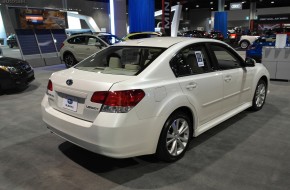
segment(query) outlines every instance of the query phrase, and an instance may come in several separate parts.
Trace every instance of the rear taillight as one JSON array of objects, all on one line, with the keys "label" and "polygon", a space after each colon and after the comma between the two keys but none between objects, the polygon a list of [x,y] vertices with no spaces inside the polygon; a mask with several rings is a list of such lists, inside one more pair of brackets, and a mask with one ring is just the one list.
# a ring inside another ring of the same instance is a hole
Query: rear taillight
[{"label": "rear taillight", "polygon": [[52,91],[53,91],[53,85],[50,79],[48,82],[47,89],[47,90]]},{"label": "rear taillight", "polygon": [[61,43],[61,45],[60,50],[64,45],[64,43]]},{"label": "rear taillight", "polygon": [[91,102],[102,104],[103,104],[106,99],[107,96],[109,92],[107,91],[100,91],[98,92],[94,92],[94,93],[91,98]]},{"label": "rear taillight", "polygon": [[236,37],[236,34],[230,34],[230,38],[233,39],[237,38]]},{"label": "rear taillight", "polygon": [[[131,90],[119,91],[99,92],[95,92],[92,97],[90,101],[97,103],[103,103],[102,112],[119,113],[126,113],[130,111],[132,109],[144,98],[145,94],[146,93],[142,90],[137,89],[139,90]],[[92,100],[99,100],[98,102]]]}]

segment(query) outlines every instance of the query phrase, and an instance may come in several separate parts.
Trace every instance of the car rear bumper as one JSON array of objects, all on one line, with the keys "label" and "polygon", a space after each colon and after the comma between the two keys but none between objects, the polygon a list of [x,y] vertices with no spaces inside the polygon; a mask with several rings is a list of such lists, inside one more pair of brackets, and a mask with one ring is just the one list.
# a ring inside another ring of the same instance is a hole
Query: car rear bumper
[{"label": "car rear bumper", "polygon": [[162,125],[158,127],[158,122],[161,123],[161,119],[157,118],[153,118],[144,120],[139,120],[137,116],[133,110],[130,111],[130,115],[128,118],[128,113],[126,114],[107,113],[103,112],[99,113],[94,122],[87,121],[67,115],[49,106],[47,94],[45,96],[41,104],[42,110],[42,116],[44,121],[47,125],[48,129],[59,136],[79,146],[96,153],[116,158],[124,158],[155,153]]}]

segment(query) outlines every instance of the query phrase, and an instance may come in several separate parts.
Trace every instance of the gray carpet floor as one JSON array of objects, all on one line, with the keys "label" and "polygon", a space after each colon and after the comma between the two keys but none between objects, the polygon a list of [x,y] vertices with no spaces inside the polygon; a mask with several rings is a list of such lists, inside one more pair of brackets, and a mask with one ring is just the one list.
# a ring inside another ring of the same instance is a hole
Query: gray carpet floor
[{"label": "gray carpet floor", "polygon": [[36,75],[36,80],[32,82],[28,88],[21,92],[6,92],[0,96],[0,190],[28,190],[32,189],[51,190],[66,189],[70,190],[105,189],[165,189],[230,190],[288,190],[290,186],[290,82],[272,81],[270,87],[271,92],[267,98],[267,102],[262,110],[258,112],[245,111],[230,119],[196,138],[191,142],[190,147],[184,158],[174,163],[165,163],[156,161],[149,156],[125,159],[113,159],[98,155],[78,147],[48,132],[41,118],[40,104],[46,89],[48,78],[53,71],[64,69],[63,65],[35,69]]}]

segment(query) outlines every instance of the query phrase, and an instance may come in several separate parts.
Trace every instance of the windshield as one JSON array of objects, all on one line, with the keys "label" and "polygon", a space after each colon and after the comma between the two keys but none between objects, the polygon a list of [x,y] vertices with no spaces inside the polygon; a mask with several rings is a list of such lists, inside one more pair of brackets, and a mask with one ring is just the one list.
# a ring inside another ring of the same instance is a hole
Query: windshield
[{"label": "windshield", "polygon": [[137,75],[141,72],[157,58],[166,48],[145,47],[111,46],[93,55],[81,62],[74,67],[77,69],[84,70],[92,72],[96,72],[105,74],[122,75],[126,75],[130,76]]}]

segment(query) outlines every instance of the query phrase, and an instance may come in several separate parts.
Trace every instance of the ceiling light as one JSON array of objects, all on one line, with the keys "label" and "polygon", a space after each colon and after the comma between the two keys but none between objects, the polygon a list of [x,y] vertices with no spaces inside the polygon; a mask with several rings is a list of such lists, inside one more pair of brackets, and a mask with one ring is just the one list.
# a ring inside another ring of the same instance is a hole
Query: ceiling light
[{"label": "ceiling light", "polygon": [[271,1],[272,4],[274,4],[274,1]]},{"label": "ceiling light", "polygon": [[213,8],[210,9],[213,10]]},{"label": "ceiling light", "polygon": [[246,3],[247,2],[243,1],[242,4]]},{"label": "ceiling light", "polygon": [[200,7],[198,6],[200,5],[196,5],[196,8]]},{"label": "ceiling light", "polygon": [[224,7],[227,7],[227,5],[224,5]]},{"label": "ceiling light", "polygon": [[210,4],[212,5],[213,3],[211,0]]}]

